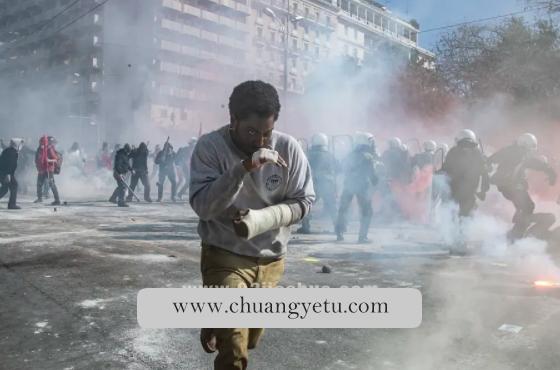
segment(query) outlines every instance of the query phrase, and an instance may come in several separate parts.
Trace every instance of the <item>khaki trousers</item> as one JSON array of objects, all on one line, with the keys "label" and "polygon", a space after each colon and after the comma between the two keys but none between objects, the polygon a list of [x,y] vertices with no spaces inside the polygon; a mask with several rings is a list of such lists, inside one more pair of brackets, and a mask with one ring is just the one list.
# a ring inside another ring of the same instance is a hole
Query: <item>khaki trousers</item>
[{"label": "khaki trousers", "polygon": [[[284,258],[261,258],[238,255],[217,247],[209,246],[203,244],[201,258],[201,271],[204,286],[209,287],[251,288],[257,285],[266,288],[276,286],[284,273]],[[248,349],[254,349],[264,333],[264,329],[252,328],[221,328],[217,329],[211,329],[216,337],[218,354],[214,362],[215,370],[242,370],[247,368],[248,360]]]}]

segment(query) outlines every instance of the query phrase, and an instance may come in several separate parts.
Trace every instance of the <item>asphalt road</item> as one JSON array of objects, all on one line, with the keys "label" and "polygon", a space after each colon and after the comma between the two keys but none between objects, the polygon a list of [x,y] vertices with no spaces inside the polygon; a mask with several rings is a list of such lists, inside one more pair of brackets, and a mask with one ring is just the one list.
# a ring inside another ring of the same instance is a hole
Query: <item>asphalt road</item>
[{"label": "asphalt road", "polygon": [[[22,211],[9,211],[0,202],[0,369],[211,369],[213,358],[199,347],[198,330],[175,329],[165,330],[141,329],[136,322],[136,295],[141,288],[180,287],[200,284],[197,218],[186,204],[135,204],[128,209],[121,209],[103,201],[73,202],[61,207],[31,204],[31,199],[22,199]],[[333,235],[326,233],[326,224],[319,220],[314,225],[318,233],[310,235],[294,235],[289,247],[283,285],[375,285],[381,287],[416,287],[423,293],[423,323],[419,329],[268,329],[258,348],[250,352],[249,369],[558,369],[560,362],[558,343],[560,336],[560,295],[557,289],[537,289],[532,286],[541,266],[555,263],[545,255],[536,256],[529,252],[497,255],[476,252],[468,257],[451,257],[436,231],[418,226],[374,227],[371,231],[372,244],[358,245],[353,243],[357,236],[351,232],[346,242],[336,243]],[[521,327],[518,333],[498,330],[504,323]],[[330,274],[318,273],[324,263],[333,267]]]}]

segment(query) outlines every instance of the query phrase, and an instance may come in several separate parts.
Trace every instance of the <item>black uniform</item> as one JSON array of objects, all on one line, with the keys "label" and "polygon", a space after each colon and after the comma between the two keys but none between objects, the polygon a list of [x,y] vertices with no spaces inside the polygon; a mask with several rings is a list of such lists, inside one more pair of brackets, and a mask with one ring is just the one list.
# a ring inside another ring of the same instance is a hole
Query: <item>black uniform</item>
[{"label": "black uniform", "polygon": [[159,167],[158,195],[158,202],[161,202],[163,197],[163,190],[165,179],[169,178],[172,187],[172,191],[171,197],[172,201],[175,201],[176,191],[177,186],[175,170],[175,157],[176,155],[170,143],[166,143],[163,150],[158,153],[156,157],[155,162]]},{"label": "black uniform", "polygon": [[[486,164],[486,160],[477,143],[467,140],[463,140],[451,149],[447,155],[442,168],[442,172],[446,174],[449,182],[451,199],[457,203],[460,209],[459,216],[464,217],[470,216],[476,207],[476,197],[478,192],[479,197],[484,199],[485,195],[489,189],[489,176]],[[480,194],[478,191],[480,185]]]},{"label": "black uniform", "polygon": [[[307,154],[312,174],[314,188],[316,195],[316,202],[322,199],[324,208],[328,213],[332,220],[333,224],[336,229],[336,189],[335,176],[337,168],[337,162],[333,154],[328,151],[326,147],[322,146],[312,146]],[[297,232],[306,233],[310,233],[310,227],[311,213],[303,219],[301,229]]]},{"label": "black uniform", "polygon": [[15,176],[15,172],[17,167],[18,155],[18,150],[12,147],[8,147],[3,150],[0,156],[0,198],[6,195],[9,190],[10,194],[8,205],[8,209],[17,209],[16,202],[18,185]]},{"label": "black uniform", "polygon": [[512,202],[516,210],[513,220],[514,226],[509,235],[511,239],[515,239],[523,237],[531,225],[534,221],[534,217],[535,204],[528,191],[528,183],[526,177],[526,169],[531,169],[543,172],[547,174],[551,185],[555,185],[557,174],[546,162],[531,154],[531,152],[520,146],[515,144],[502,149],[497,152],[488,159],[491,164],[498,164],[498,168],[492,178],[492,183],[495,184],[504,197]]},{"label": "black uniform", "polygon": [[129,145],[125,145],[125,146],[117,151],[115,155],[113,176],[117,183],[117,187],[114,191],[109,201],[114,203],[117,202],[119,206],[127,206],[125,202],[125,194],[127,187],[125,182],[124,177],[131,169],[129,161],[130,149]]},{"label": "black uniform", "polygon": [[344,163],[345,177],[336,226],[336,232],[339,240],[343,240],[343,234],[346,230],[347,224],[347,213],[354,195],[357,198],[360,211],[360,221],[359,242],[366,242],[372,214],[372,187],[376,185],[378,180],[375,169],[376,163],[375,158],[369,146],[361,145],[354,149],[350,154]]},{"label": "black uniform", "polygon": [[[148,166],[147,162],[149,154],[149,151],[145,143],[141,143],[138,148],[133,150],[130,155],[132,159],[132,175],[130,187],[133,192],[135,190],[139,180],[141,181],[144,188],[144,200],[148,202],[152,202],[150,195],[150,186],[148,172]],[[133,196],[130,192],[126,201],[131,201]]]}]

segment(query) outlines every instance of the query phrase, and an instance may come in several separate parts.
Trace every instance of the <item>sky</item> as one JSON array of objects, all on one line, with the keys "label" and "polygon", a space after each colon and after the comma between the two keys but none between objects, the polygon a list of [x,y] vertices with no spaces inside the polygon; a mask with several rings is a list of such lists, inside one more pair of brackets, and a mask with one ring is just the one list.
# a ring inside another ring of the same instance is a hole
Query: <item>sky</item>
[{"label": "sky", "polygon": [[[484,18],[507,14],[524,10],[527,5],[525,0],[383,0],[378,2],[386,5],[389,10],[407,20],[414,18],[420,23],[421,30],[427,30],[433,28]],[[433,51],[434,46],[442,32],[447,31],[435,31],[435,32],[420,33],[420,46]],[[536,13],[530,12],[523,15],[528,19],[532,19]],[[501,21],[497,20],[494,23]]]}]

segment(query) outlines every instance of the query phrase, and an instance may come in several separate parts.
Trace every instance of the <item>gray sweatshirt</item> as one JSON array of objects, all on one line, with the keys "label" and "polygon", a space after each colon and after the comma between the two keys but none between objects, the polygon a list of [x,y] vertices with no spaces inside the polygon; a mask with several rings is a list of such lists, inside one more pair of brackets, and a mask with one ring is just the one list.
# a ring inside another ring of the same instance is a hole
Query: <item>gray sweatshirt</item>
[{"label": "gray sweatshirt", "polygon": [[231,138],[228,125],[202,136],[196,145],[191,159],[190,204],[199,217],[198,231],[203,243],[219,247],[237,254],[256,257],[278,257],[285,254],[290,232],[289,227],[284,227],[264,233],[248,241],[244,240],[236,235],[233,228],[232,219],[238,209],[259,209],[282,203],[293,204],[298,202],[303,211],[303,216],[308,214],[315,197],[309,164],[298,142],[290,136],[274,130],[270,141],[271,148],[277,151],[288,164],[287,169],[273,164],[266,164],[257,171],[248,173],[240,162],[248,157],[235,146]]}]

